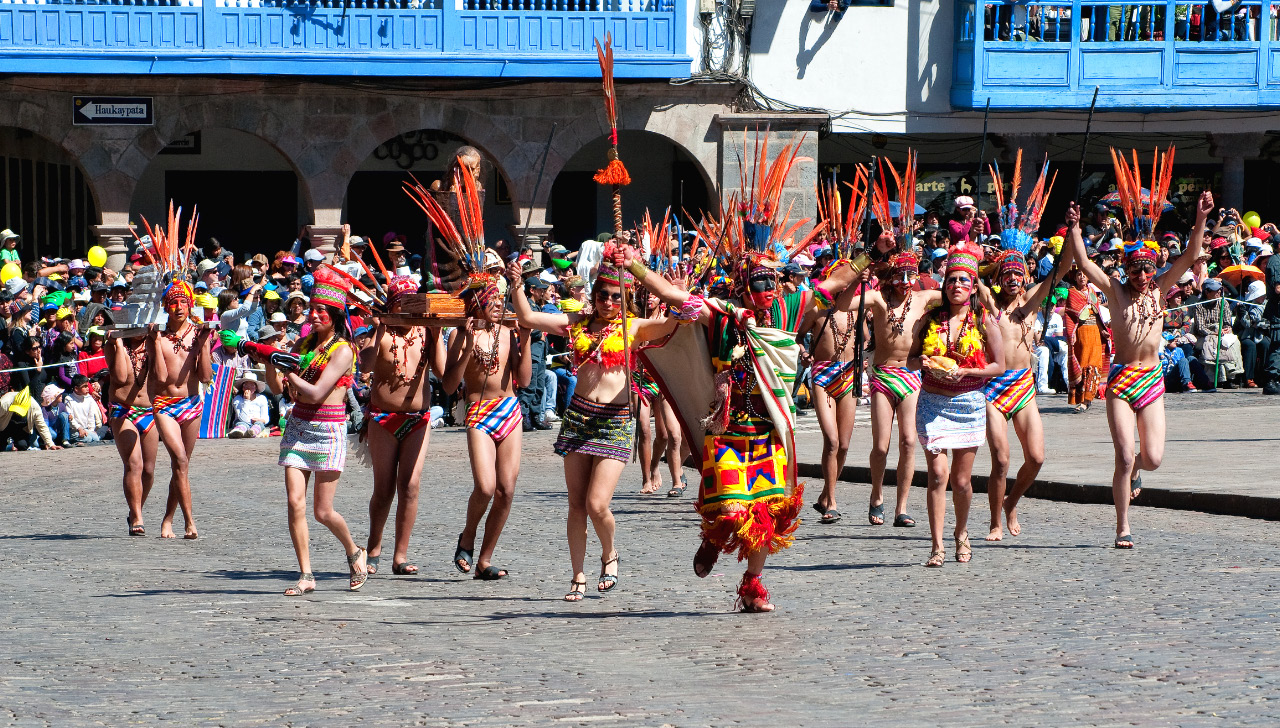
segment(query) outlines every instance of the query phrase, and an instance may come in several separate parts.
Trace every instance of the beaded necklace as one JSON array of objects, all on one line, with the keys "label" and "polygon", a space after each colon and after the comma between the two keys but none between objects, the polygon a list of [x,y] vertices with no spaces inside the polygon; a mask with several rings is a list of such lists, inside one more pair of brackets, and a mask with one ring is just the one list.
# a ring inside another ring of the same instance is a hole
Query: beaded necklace
[{"label": "beaded necklace", "polygon": [[123,344],[120,345],[125,347],[126,352],[130,360],[135,382],[145,376],[147,362],[144,342],[136,347],[129,347]]},{"label": "beaded necklace", "polygon": [[908,289],[901,307],[901,312],[899,313],[893,308],[888,306],[888,300],[886,296],[886,310],[887,326],[895,336],[901,336],[904,330],[906,317],[911,305],[912,295],[911,289]]},{"label": "beaded necklace", "polygon": [[1143,338],[1158,321],[1163,325],[1164,311],[1164,300],[1160,294],[1158,285],[1153,282],[1139,295],[1135,305],[1132,309],[1134,313],[1133,318],[1139,325],[1138,334],[1139,339]]},{"label": "beaded necklace", "polygon": [[499,344],[499,338],[498,331],[490,325],[486,325],[485,331],[490,333],[492,341],[490,348],[487,352],[478,345],[474,346],[474,355],[479,362],[482,369],[486,376],[490,376],[496,374],[499,364],[499,358],[498,354]]},{"label": "beaded necklace", "polygon": [[855,321],[856,317],[846,311],[847,320],[843,330],[833,329],[833,356],[838,357],[843,353],[852,335],[855,325]]},{"label": "beaded necklace", "polygon": [[420,378],[427,360],[425,346],[422,350],[419,362],[412,377],[406,376],[406,372],[402,370],[402,363],[400,354],[404,353],[406,360],[410,348],[421,341],[417,327],[411,327],[408,334],[402,337],[393,328],[388,328],[387,332],[391,338],[390,350],[394,371],[394,379],[391,384],[391,389],[395,390],[405,386],[416,379]]},{"label": "beaded necklace", "polygon": [[[303,369],[298,375],[309,383],[315,384],[329,362],[333,351],[347,343],[335,334],[331,334],[328,340],[322,345],[304,353],[302,359]],[[338,386],[343,385],[343,380],[339,380]]]},{"label": "beaded necklace", "polygon": [[193,328],[189,321],[184,323],[183,327],[179,332],[171,333],[167,331],[163,334],[172,344],[174,353],[189,353],[193,345],[186,343],[187,336]]}]

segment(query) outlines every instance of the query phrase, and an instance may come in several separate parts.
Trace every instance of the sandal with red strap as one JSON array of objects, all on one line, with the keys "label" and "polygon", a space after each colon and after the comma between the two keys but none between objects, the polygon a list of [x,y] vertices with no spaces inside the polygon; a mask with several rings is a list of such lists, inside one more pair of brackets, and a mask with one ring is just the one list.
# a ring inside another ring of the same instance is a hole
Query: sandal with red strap
[{"label": "sandal with red strap", "polygon": [[760,613],[774,611],[774,606],[768,600],[769,594],[762,582],[759,573],[753,574],[749,572],[744,572],[742,580],[737,592],[739,597],[736,605],[739,611],[747,613]]}]

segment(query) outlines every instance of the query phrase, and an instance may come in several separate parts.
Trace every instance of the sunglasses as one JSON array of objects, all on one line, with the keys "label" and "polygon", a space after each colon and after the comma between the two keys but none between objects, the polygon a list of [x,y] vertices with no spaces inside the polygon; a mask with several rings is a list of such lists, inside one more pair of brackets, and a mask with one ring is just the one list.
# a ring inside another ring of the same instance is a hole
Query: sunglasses
[{"label": "sunglasses", "polygon": [[622,293],[607,293],[603,291],[599,291],[594,294],[595,299],[601,301],[610,301],[616,303],[620,303],[622,300]]}]

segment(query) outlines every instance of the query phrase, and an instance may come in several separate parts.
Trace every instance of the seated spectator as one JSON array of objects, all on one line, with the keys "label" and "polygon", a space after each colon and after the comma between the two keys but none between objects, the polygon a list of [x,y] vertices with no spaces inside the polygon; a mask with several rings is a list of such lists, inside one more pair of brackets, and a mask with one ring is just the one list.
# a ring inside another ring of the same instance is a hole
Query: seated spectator
[{"label": "seated spectator", "polygon": [[269,426],[269,406],[267,398],[259,394],[259,384],[253,372],[247,372],[236,383],[239,393],[233,398],[232,405],[234,424],[227,436],[231,438],[258,437],[266,436]]},{"label": "seated spectator", "polygon": [[56,450],[60,448],[55,442],[43,416],[43,409],[25,389],[20,391],[11,391],[0,395],[0,450],[14,449],[22,452],[32,447],[39,448],[42,442],[45,449]]},{"label": "seated spectator", "polygon": [[71,442],[78,447],[88,443],[101,442],[110,432],[110,428],[106,425],[102,406],[94,396],[90,380],[82,374],[76,374],[72,381],[72,391],[66,394],[63,400],[70,424]]},{"label": "seated spectator", "polygon": [[39,406],[45,422],[48,426],[54,441],[62,448],[72,447],[70,419],[63,401],[63,390],[55,384],[48,384],[40,394]]},{"label": "seated spectator", "polygon": [[86,335],[87,339],[86,347],[78,353],[78,372],[92,380],[104,374],[108,370],[103,350],[105,334],[101,329],[96,327],[90,327]]}]

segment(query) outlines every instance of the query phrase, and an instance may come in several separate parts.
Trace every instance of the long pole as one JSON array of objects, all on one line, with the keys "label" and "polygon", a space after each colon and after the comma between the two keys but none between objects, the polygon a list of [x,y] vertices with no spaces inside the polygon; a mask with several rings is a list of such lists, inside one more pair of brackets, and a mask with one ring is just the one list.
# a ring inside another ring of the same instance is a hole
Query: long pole
[{"label": "long pole", "polygon": [[553,122],[544,150],[540,163],[538,174],[535,183],[530,199],[524,227],[521,237],[521,247],[525,243],[531,224],[532,210],[536,200],[536,196],[545,170],[545,166],[554,135],[556,133],[558,122]]},{"label": "long pole", "polygon": [[1217,300],[1217,318],[1218,322],[1217,331],[1217,341],[1215,349],[1215,354],[1214,389],[1218,387],[1221,357],[1222,333],[1225,315],[1224,307],[1225,299],[1220,296]]},{"label": "long pole", "polygon": [[985,106],[982,138],[978,168],[975,180],[975,206],[977,209],[977,215],[982,215],[981,206],[981,197],[982,187],[981,183],[982,173],[982,169],[985,162],[985,149],[987,144],[988,132],[988,125],[990,105],[990,97],[988,97]]},{"label": "long pole", "polygon": [[[859,281],[861,288],[859,294],[859,306],[854,335],[855,339],[854,366],[858,384],[857,398],[862,397],[862,383],[864,359],[864,338],[866,283]],[[868,246],[869,227],[872,205],[868,204],[866,210],[863,223],[863,239],[864,249]],[[872,186],[877,173],[878,157],[873,156],[870,179]],[[887,221],[891,227],[893,221]],[[868,187],[868,193],[872,192]]]},{"label": "long pole", "polygon": [[[1084,141],[1081,149],[1080,164],[1074,201],[1078,206],[1082,188],[1085,162],[1091,131],[1091,127],[1097,99],[1099,87],[1095,86],[1086,126]],[[1048,292],[1044,300],[1042,315],[1042,324],[1040,337],[1041,343],[1048,328],[1050,312],[1050,302],[1059,271],[1062,254],[1060,250],[1054,260],[1054,264],[1050,274]]]}]

